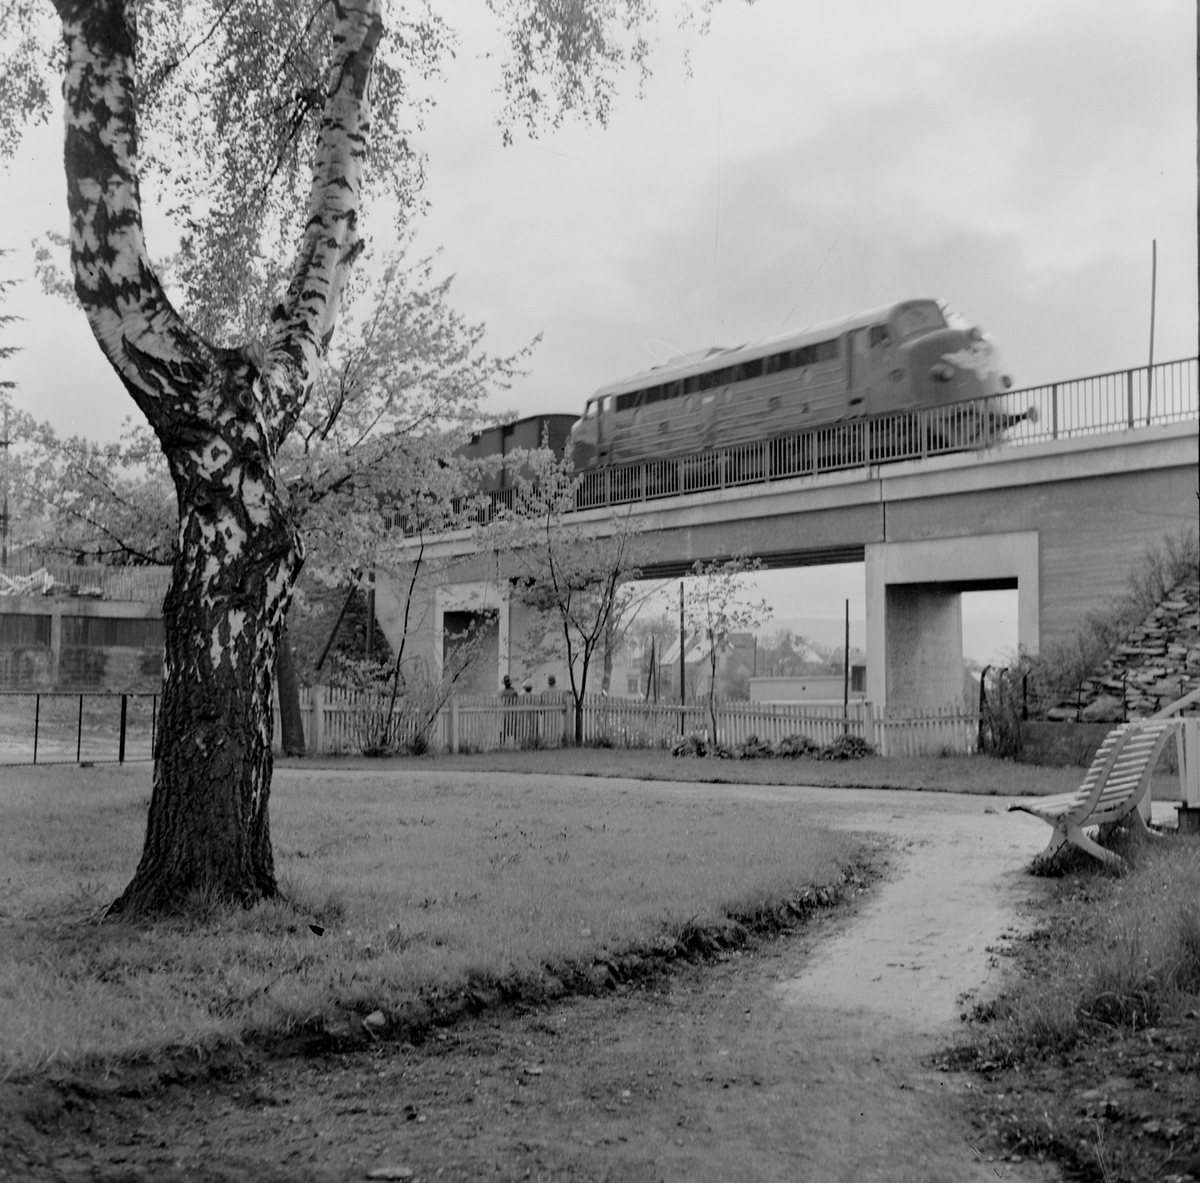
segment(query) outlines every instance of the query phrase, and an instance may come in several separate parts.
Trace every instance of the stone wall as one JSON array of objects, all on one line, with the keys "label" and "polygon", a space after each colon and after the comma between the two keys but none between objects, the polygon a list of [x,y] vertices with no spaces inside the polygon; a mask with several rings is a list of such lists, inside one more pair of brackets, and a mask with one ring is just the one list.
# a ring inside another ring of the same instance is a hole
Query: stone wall
[{"label": "stone wall", "polygon": [[[1129,632],[1095,674],[1083,682],[1078,705],[1061,704],[1047,712],[1047,719],[1080,719],[1084,721],[1112,721],[1149,716],[1200,685],[1200,577],[1192,575],[1172,588],[1167,597],[1137,626]],[[1200,713],[1200,704],[1196,704],[1195,713]]]}]

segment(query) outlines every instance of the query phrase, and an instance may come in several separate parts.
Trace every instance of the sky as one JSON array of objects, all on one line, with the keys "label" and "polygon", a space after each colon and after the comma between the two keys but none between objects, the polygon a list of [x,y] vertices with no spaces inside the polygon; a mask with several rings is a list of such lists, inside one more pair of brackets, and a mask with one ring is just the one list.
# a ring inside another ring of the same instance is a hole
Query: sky
[{"label": "sky", "polygon": [[[703,345],[750,342],[910,296],[938,296],[993,334],[1019,387],[1144,363],[1150,349],[1151,239],[1158,242],[1156,359],[1197,352],[1195,14],[1179,0],[913,0],[723,0],[706,37],[676,28],[673,0],[662,0],[650,78],[639,98],[635,78],[627,75],[606,128],[576,124],[505,148],[496,122],[499,42],[491,15],[479,0],[437,0],[461,40],[417,145],[427,153],[427,214],[416,232],[419,253],[439,251],[439,274],[454,274],[453,303],[469,320],[487,323],[489,349],[509,353],[542,334],[526,375],[493,408],[499,413],[577,412],[596,388]],[[111,440],[133,407],[94,346],[81,313],[37,291],[29,240],[66,226],[59,124],[31,131],[0,180],[6,272],[31,277],[7,305],[27,319],[4,336],[24,349],[5,370],[18,384],[16,402],[65,431]],[[168,253],[173,228],[150,221],[146,229],[152,253]],[[375,225],[376,247],[385,246],[386,221]]]}]

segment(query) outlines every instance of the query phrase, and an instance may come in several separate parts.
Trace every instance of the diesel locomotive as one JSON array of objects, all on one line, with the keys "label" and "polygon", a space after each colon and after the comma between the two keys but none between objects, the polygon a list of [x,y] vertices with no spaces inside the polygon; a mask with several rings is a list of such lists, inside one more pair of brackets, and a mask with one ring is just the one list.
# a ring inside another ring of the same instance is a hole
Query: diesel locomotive
[{"label": "diesel locomotive", "polygon": [[956,447],[978,447],[995,441],[1009,427],[1026,418],[1036,419],[1036,410],[1014,415],[961,408],[967,401],[999,394],[1013,386],[992,339],[936,299],[911,299],[770,340],[731,347],[714,347],[682,356],[596,391],[569,432],[575,467],[579,471],[694,454],[788,436],[826,425],[946,406]]}]

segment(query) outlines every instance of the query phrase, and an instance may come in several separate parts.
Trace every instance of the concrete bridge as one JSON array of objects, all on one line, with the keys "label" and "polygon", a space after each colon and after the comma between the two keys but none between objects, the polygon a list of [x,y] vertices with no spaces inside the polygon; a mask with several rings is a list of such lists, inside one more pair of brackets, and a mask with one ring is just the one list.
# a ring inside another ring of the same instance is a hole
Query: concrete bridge
[{"label": "concrete bridge", "polygon": [[[579,525],[602,528],[615,514],[629,515],[653,559],[642,567],[646,578],[687,573],[693,563],[745,553],[772,568],[864,561],[866,588],[867,698],[892,714],[919,713],[962,701],[962,592],[976,590],[1017,589],[1019,645],[1031,653],[1070,634],[1084,619],[1123,591],[1131,572],[1148,546],[1197,522],[1198,448],[1194,382],[1189,403],[1173,422],[1098,432],[765,482],[578,512]],[[426,554],[461,560],[427,605],[418,646],[440,664],[447,611],[489,611],[498,613],[496,682],[516,656],[520,623],[508,603],[505,588],[465,534],[426,547]],[[387,612],[385,591],[378,610],[385,629]]]}]

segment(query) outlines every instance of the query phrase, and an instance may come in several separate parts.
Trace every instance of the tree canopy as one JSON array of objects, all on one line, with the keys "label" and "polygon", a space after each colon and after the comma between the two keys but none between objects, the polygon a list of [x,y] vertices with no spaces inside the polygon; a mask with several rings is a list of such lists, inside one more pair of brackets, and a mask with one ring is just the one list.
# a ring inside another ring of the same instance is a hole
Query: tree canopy
[{"label": "tree canopy", "polygon": [[[277,892],[267,812],[271,775],[272,679],[283,622],[305,554],[301,523],[323,490],[304,462],[327,453],[338,432],[362,439],[345,386],[373,379],[365,367],[328,386],[322,371],[354,267],[365,248],[367,213],[390,205],[401,227],[420,209],[422,160],[411,144],[453,34],[432,3],[373,0],[53,0],[60,38],[44,0],[6,0],[0,42],[0,151],[12,152],[24,121],[49,118],[55,75],[62,79],[69,244],[74,291],[101,350],[150,426],[167,464],[179,508],[171,586],[164,604],[164,683],[147,832],[141,863],[114,909],[130,914],[179,907],[196,891],[249,903]],[[629,62],[644,69],[652,11],[646,0],[488,0],[509,44],[501,70],[501,127],[536,131],[572,114],[605,122],[616,77]],[[168,263],[151,255],[144,233],[144,202],[159,202],[180,227],[178,251]]]}]

